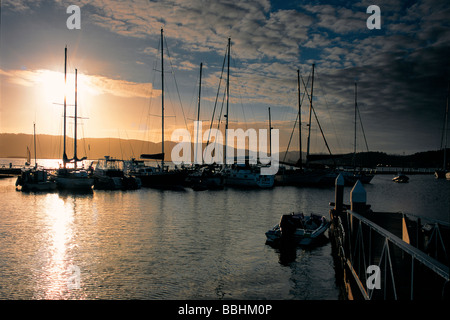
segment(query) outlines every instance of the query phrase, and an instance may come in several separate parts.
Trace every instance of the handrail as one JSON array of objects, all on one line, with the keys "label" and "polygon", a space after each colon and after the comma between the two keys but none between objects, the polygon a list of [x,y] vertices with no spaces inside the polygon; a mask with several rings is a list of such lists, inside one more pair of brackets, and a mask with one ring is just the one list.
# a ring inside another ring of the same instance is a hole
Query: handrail
[{"label": "handrail", "polygon": [[401,239],[392,233],[386,230],[375,223],[355,212],[347,209],[347,213],[353,216],[360,221],[383,236],[404,251],[410,255],[415,259],[432,270],[437,274],[449,282],[449,267],[441,263],[435,259],[429,256],[420,250],[409,244],[405,242]]}]

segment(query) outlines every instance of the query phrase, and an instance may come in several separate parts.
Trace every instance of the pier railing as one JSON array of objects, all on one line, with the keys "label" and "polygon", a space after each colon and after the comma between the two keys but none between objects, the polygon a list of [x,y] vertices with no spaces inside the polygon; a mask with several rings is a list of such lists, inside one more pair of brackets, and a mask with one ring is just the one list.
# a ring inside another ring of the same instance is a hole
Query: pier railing
[{"label": "pier railing", "polygon": [[368,206],[359,202],[359,206],[352,204],[352,210],[334,208],[331,212],[332,221],[331,236],[337,276],[342,279],[347,296],[353,299],[411,300],[416,299],[449,299],[449,284],[448,249],[445,240],[448,233],[442,232],[447,226],[442,222],[431,224],[435,228],[424,233],[423,225],[420,220],[412,219],[401,213],[390,213],[372,212]]}]

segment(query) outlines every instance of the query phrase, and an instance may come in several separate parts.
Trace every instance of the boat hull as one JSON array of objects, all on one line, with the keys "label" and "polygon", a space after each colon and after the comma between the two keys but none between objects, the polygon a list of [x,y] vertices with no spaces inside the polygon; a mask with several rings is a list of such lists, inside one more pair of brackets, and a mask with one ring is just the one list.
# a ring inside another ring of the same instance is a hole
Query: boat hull
[{"label": "boat hull", "polygon": [[280,245],[288,245],[311,246],[320,243],[321,240],[325,238],[325,233],[330,224],[325,217],[311,214],[310,216],[306,217],[301,214],[293,214],[289,215],[283,215],[279,224],[266,232],[266,244],[277,246]]},{"label": "boat hull", "polygon": [[147,174],[135,174],[134,177],[140,179],[142,187],[153,188],[182,188],[186,175],[183,171],[164,171],[162,172],[158,172]]}]

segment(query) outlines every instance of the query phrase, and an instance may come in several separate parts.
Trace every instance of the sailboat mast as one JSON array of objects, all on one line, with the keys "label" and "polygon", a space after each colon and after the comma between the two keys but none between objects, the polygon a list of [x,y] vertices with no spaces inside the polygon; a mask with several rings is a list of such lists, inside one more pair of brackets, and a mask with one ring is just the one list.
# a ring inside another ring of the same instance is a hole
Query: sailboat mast
[{"label": "sailboat mast", "polygon": [[302,169],[302,149],[301,122],[301,102],[300,83],[300,74],[299,69],[297,69],[298,91],[298,116],[299,136],[299,161],[300,169]]},{"label": "sailboat mast", "polygon": [[230,64],[230,60],[231,42],[231,38],[228,38],[228,49],[227,66],[228,70],[227,71],[227,78],[226,97],[227,104],[226,113],[226,119],[225,138],[225,150],[227,150],[228,146],[228,137],[227,130],[228,132],[229,114],[229,98],[230,94],[229,92]]},{"label": "sailboat mast", "polygon": [[197,156],[199,145],[198,147],[199,139],[199,135],[200,131],[199,128],[200,114],[201,96],[201,92],[202,74],[202,63],[200,63],[200,71],[199,86],[198,101],[197,120],[197,128],[196,143],[194,159],[194,162],[197,163]]},{"label": "sailboat mast", "polygon": [[162,116],[162,168],[164,171],[164,157],[165,159],[164,150],[164,55],[163,36],[163,30],[161,27],[161,70],[162,90],[161,98]]},{"label": "sailboat mast", "polygon": [[35,168],[37,168],[37,162],[36,147],[36,136],[35,123],[33,123],[34,140],[34,152],[35,164]]},{"label": "sailboat mast", "polygon": [[75,125],[74,132],[74,164],[75,170],[77,167],[77,125],[77,69],[75,69],[75,107],[74,120],[75,122],[74,127]]},{"label": "sailboat mast", "polygon": [[444,132],[445,136],[444,149],[444,157],[443,170],[445,171],[447,168],[447,162],[446,158],[447,150],[448,130],[448,121],[449,103],[449,98],[450,84],[449,82],[447,92],[446,111],[445,115]]},{"label": "sailboat mast", "polygon": [[309,118],[308,139],[307,144],[307,150],[306,163],[307,165],[309,160],[308,160],[310,152],[310,143],[311,125],[312,108],[313,94],[314,75],[314,72],[315,64],[312,64],[312,77],[311,92],[310,99]]},{"label": "sailboat mast", "polygon": [[64,75],[64,83],[65,81],[64,88],[64,123],[63,128],[64,126],[63,139],[63,164],[65,169],[66,167],[67,158],[66,149],[66,95],[67,75],[67,45],[65,48],[65,56]]},{"label": "sailboat mast", "polygon": [[356,133],[357,129],[357,84],[355,81],[355,99],[354,118],[354,147],[353,162],[354,170],[356,170],[356,157],[357,141],[357,137]]},{"label": "sailboat mast", "polygon": [[272,128],[271,121],[271,116],[270,107],[268,108],[269,118],[269,144],[270,156],[272,156],[272,146],[271,139],[272,141],[271,132]]}]

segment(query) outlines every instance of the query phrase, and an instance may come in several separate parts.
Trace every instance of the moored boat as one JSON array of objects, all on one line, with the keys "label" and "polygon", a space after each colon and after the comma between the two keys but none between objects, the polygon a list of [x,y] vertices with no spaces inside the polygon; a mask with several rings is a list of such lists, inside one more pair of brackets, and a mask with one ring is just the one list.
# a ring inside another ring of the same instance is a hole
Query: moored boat
[{"label": "moored boat", "polygon": [[222,171],[225,186],[243,187],[258,188],[271,188],[274,186],[275,176],[273,175],[263,175],[261,172],[261,166],[255,165],[251,165],[247,163],[245,164],[235,164],[230,166],[226,166]]},{"label": "moored boat", "polygon": [[401,183],[405,183],[409,182],[409,177],[403,174],[399,174],[391,180],[395,181],[393,182]]},{"label": "moored boat", "polygon": [[49,179],[49,176],[46,170],[40,167],[33,167],[29,168],[25,167],[22,170],[16,181],[16,190],[23,191],[51,191],[56,189],[56,184],[53,180]]},{"label": "moored boat", "polygon": [[122,160],[112,158],[109,156],[105,156],[104,159],[99,159],[92,175],[94,179],[94,189],[101,190],[130,190],[139,189],[141,186],[141,182],[139,178],[134,177],[130,176],[124,172],[124,161]]},{"label": "moored boat", "polygon": [[330,224],[328,220],[323,216],[314,214],[306,215],[302,213],[295,214],[295,212],[287,215],[282,215],[279,223],[265,233],[267,238],[266,243],[272,245],[285,245],[283,244],[291,245],[310,246],[319,243],[325,236],[325,232],[328,228]]}]

